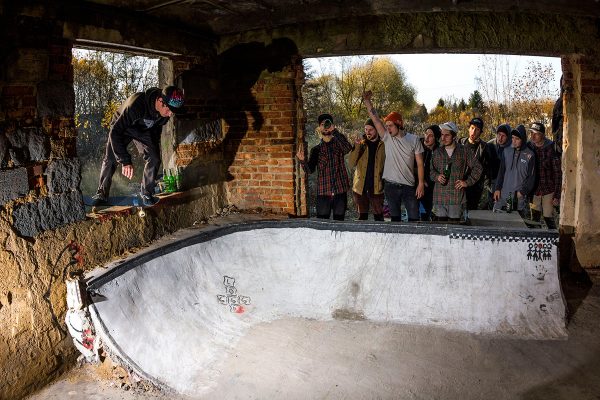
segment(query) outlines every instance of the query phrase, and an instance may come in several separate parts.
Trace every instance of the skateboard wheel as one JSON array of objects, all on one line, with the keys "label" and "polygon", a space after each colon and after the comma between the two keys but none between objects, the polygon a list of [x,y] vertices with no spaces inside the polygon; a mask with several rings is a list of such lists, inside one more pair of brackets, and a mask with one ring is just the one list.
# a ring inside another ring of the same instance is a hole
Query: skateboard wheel
[{"label": "skateboard wheel", "polygon": [[143,218],[144,216],[145,218],[146,214],[145,209],[144,211],[141,207],[138,211],[138,215]]}]

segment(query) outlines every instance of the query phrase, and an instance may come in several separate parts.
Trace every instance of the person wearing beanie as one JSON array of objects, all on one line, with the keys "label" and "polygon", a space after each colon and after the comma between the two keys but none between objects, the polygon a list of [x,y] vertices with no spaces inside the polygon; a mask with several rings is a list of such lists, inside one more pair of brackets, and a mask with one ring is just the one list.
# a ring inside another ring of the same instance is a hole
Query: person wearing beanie
[{"label": "person wearing beanie", "polygon": [[154,196],[156,180],[161,162],[160,145],[160,136],[162,132],[162,128],[169,120],[172,115],[185,112],[183,107],[184,101],[183,90],[175,86],[168,86],[163,89],[153,88],[132,95],[121,105],[114,115],[111,123],[103,161],[100,173],[99,184],[96,194],[92,198],[92,206],[108,205],[112,178],[119,163],[121,166],[122,174],[129,179],[133,179],[134,171],[131,156],[127,150],[127,146],[133,141],[145,160],[140,196],[144,206],[150,206],[158,203],[158,198]]},{"label": "person wearing beanie", "polygon": [[384,145],[378,134],[373,120],[369,117],[364,124],[364,134],[360,137],[356,138],[353,149],[348,158],[348,163],[351,168],[356,168],[353,180],[353,194],[359,215],[359,220],[368,220],[369,209],[371,207],[375,221],[384,221],[383,206],[384,199],[383,182],[382,177],[385,159],[385,152]]},{"label": "person wearing beanie", "polygon": [[[453,122],[447,122],[439,126],[441,132],[440,147],[433,151],[430,170],[430,179],[435,181],[432,210],[436,220],[443,221],[448,220],[458,222],[463,216],[466,204],[466,193],[465,189],[475,184],[482,173],[482,167],[477,160],[466,147],[456,141],[458,129]],[[464,214],[465,220],[468,215]]]},{"label": "person wearing beanie", "polygon": [[420,139],[424,150],[423,154],[425,177],[425,189],[423,197],[419,201],[421,221],[430,221],[431,219],[432,204],[435,181],[430,179],[430,166],[433,152],[439,146],[439,142],[441,135],[441,130],[438,125],[432,125],[426,128],[424,137]]},{"label": "person wearing beanie", "polygon": [[514,209],[518,210],[521,216],[525,217],[524,211],[528,196],[532,193],[535,185],[535,153],[526,145],[527,135],[524,125],[519,125],[511,131],[512,141],[511,146],[504,149],[495,187],[494,196],[494,210],[505,208],[509,199],[512,203]]},{"label": "person wearing beanie", "polygon": [[482,118],[477,117],[470,119],[469,126],[469,133],[468,137],[461,138],[459,142],[465,146],[477,159],[482,166],[483,171],[477,183],[467,188],[466,192],[467,200],[467,210],[476,210],[480,208],[484,187],[487,181],[489,187],[489,180],[491,179],[490,164],[490,157],[493,150],[487,142],[481,139],[481,135],[483,131],[484,124]]},{"label": "person wearing beanie", "polygon": [[344,156],[352,150],[352,145],[344,135],[340,133],[333,123],[333,117],[329,114],[320,114],[317,120],[319,124],[317,130],[321,135],[321,142],[311,149],[308,161],[305,160],[304,147],[300,145],[296,156],[304,170],[309,174],[317,170],[318,176],[316,207],[317,218],[329,219],[333,213],[333,220],[344,220],[347,207],[347,192],[350,186],[349,179],[345,163]]},{"label": "person wearing beanie", "polygon": [[488,203],[489,209],[492,209],[494,201],[493,198],[494,189],[496,182],[504,149],[512,144],[511,133],[512,129],[508,123],[499,125],[496,129],[496,137],[488,141],[488,148],[490,152],[489,158],[490,162],[490,178],[488,188]]},{"label": "person wearing beanie", "polygon": [[418,136],[405,132],[402,116],[397,112],[392,112],[385,117],[384,122],[380,119],[371,102],[373,92],[367,91],[362,95],[369,115],[374,123],[378,133],[385,146],[385,161],[383,173],[384,191],[390,211],[392,222],[402,221],[401,205],[407,209],[408,221],[417,221],[420,219],[418,201],[424,195],[425,183],[423,156],[423,147]]},{"label": "person wearing beanie", "polygon": [[556,229],[554,217],[554,208],[560,204],[562,180],[561,161],[560,154],[556,151],[556,147],[554,142],[546,138],[544,124],[540,122],[536,122],[530,125],[529,130],[531,138],[527,145],[535,153],[536,159],[536,183],[530,207],[533,221],[540,222],[542,214],[548,229]]}]

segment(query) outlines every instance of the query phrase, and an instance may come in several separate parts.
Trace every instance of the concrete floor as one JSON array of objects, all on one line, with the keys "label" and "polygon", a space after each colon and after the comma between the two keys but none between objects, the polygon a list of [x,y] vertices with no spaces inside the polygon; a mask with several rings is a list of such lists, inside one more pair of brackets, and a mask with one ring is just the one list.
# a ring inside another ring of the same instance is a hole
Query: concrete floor
[{"label": "concrete floor", "polygon": [[[224,366],[213,390],[198,399],[485,399],[600,399],[600,328],[600,271],[588,274],[593,285],[580,276],[563,273],[563,286],[571,313],[567,340],[549,341],[508,339],[429,327],[370,323],[363,321],[319,321],[303,319],[288,319],[258,325],[237,343]],[[107,367],[84,366],[73,370],[40,392],[31,396],[30,400],[71,399],[185,399],[175,395],[132,388],[126,391],[117,387],[124,381],[114,373],[106,373]]]}]

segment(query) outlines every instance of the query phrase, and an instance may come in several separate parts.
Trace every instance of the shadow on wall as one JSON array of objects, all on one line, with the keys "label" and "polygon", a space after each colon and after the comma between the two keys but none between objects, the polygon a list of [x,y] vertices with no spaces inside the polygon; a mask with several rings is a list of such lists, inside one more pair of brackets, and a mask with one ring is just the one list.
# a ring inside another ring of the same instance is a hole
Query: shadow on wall
[{"label": "shadow on wall", "polygon": [[246,136],[249,128],[247,115],[248,111],[254,120],[252,127],[254,131],[260,131],[264,124],[264,120],[258,103],[251,91],[261,74],[265,70],[271,73],[280,72],[292,62],[292,57],[298,54],[298,48],[292,40],[285,38],[273,40],[271,44],[265,46],[263,43],[254,42],[241,44],[233,47],[220,54],[218,61],[219,69],[219,94],[221,106],[222,118],[226,121],[228,128],[223,140],[224,152],[224,169],[227,181],[235,179],[228,170],[234,160],[242,139]]}]

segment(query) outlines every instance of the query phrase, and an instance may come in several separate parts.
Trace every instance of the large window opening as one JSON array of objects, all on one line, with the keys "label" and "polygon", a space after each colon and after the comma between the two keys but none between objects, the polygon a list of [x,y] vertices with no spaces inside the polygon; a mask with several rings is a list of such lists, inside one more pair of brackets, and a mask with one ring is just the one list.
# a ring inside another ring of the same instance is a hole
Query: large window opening
[{"label": "large window opening", "polygon": [[[459,127],[458,138],[468,137],[469,121],[475,117],[481,117],[484,122],[481,139],[487,141],[494,140],[497,126],[507,123],[512,127],[521,124],[528,126],[534,122],[542,122],[546,128],[546,138],[555,141],[562,132],[562,127],[553,130],[553,109],[560,95],[561,58],[502,55],[424,54],[417,55],[358,56],[304,59],[306,83],[303,89],[304,106],[307,118],[306,130],[309,150],[320,142],[321,137],[317,130],[317,116],[322,113],[332,114],[338,127],[352,141],[359,139],[364,132],[364,124],[368,116],[361,96],[365,90],[373,91],[373,104],[381,117],[395,110],[402,114],[406,131],[423,137],[428,126],[452,121]],[[317,173],[309,176],[309,206],[311,215],[315,216]],[[350,190],[347,216],[354,219],[358,216]],[[482,196],[481,208],[487,208],[489,202]],[[558,206],[555,215],[556,226],[558,219]],[[354,172],[349,169],[351,183]]]},{"label": "large window opening", "polygon": [[[102,161],[104,157],[110,124],[116,110],[131,94],[144,91],[151,87],[158,87],[158,59],[132,54],[82,49],[73,49],[73,60],[75,100],[75,120],[78,131],[77,146],[77,153],[82,165],[82,179],[80,187],[84,195],[91,196],[96,193]],[[132,142],[128,148],[134,167],[134,177],[130,180],[123,176],[119,167],[114,174],[110,193],[110,197],[125,196],[139,193],[144,166],[144,160]]]}]

